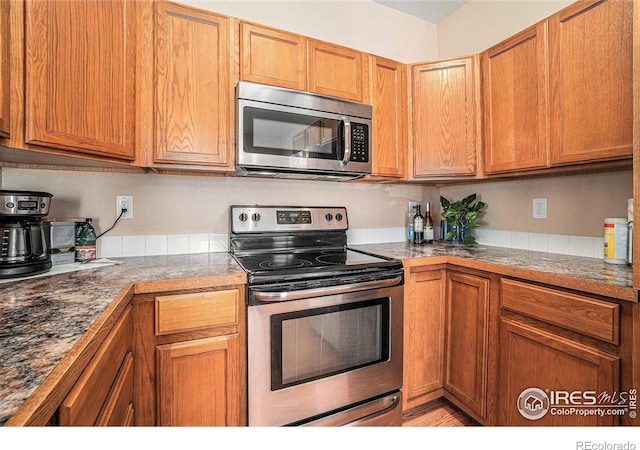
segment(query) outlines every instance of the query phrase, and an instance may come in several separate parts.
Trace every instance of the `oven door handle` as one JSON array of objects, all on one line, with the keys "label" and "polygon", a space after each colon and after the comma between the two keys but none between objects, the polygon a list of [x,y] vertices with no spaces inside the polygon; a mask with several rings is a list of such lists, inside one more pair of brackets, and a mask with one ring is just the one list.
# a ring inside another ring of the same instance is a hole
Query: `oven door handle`
[{"label": "oven door handle", "polygon": [[398,285],[402,280],[402,275],[389,279],[373,281],[351,284],[294,291],[274,292],[253,291],[253,295],[256,300],[266,302],[277,302],[304,299],[314,297],[354,292],[365,290],[383,288]]},{"label": "oven door handle", "polygon": [[347,426],[351,427],[365,425],[370,421],[397,408],[400,402],[400,394],[396,394],[381,398],[367,404],[361,405],[336,414],[321,418],[317,420],[303,424],[303,426],[319,427],[334,426]]}]

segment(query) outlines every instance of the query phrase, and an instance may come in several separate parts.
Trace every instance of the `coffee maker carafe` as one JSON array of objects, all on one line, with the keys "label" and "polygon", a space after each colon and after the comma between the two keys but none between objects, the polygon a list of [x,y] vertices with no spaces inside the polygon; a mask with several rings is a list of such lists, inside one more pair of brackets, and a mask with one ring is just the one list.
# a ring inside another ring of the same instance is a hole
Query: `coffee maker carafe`
[{"label": "coffee maker carafe", "polygon": [[0,229],[1,237],[0,260],[0,278],[12,278],[48,272],[52,266],[51,258],[47,251],[45,229],[41,219],[48,214],[52,195],[44,192],[0,190]]}]

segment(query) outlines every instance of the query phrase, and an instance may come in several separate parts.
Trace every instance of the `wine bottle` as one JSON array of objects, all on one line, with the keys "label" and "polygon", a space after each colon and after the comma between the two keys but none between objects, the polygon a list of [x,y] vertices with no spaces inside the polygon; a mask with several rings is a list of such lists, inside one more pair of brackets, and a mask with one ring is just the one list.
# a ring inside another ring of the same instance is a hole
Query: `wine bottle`
[{"label": "wine bottle", "polygon": [[426,203],[425,209],[424,226],[424,242],[429,244],[433,243],[434,239],[434,225],[433,220],[431,214],[430,203]]},{"label": "wine bottle", "polygon": [[423,244],[424,240],[424,218],[421,213],[420,209],[420,205],[417,205],[416,210],[416,215],[414,216],[413,223],[414,235],[413,244]]}]

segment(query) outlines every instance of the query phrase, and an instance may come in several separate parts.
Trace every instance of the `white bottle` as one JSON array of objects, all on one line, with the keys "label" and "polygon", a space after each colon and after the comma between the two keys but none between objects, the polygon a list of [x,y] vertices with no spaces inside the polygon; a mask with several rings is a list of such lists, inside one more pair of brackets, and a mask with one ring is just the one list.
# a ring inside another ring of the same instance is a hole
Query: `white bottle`
[{"label": "white bottle", "polygon": [[434,239],[434,228],[432,216],[431,217],[430,203],[426,203],[425,209],[424,226],[424,242],[429,244],[433,243]]}]

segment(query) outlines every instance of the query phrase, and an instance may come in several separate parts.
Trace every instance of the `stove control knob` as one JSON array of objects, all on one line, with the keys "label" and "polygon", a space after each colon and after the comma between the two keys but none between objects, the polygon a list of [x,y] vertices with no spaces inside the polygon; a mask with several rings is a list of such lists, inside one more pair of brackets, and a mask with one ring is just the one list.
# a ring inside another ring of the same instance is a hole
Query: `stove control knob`
[{"label": "stove control knob", "polygon": [[338,222],[339,222],[343,219],[343,215],[341,213],[337,213],[335,217]]},{"label": "stove control knob", "polygon": [[257,222],[261,219],[261,218],[260,214],[256,213],[255,212],[252,216],[252,221]]},{"label": "stove control knob", "polygon": [[333,215],[331,213],[327,213],[325,216],[326,221],[331,222],[329,221],[333,220]]},{"label": "stove control knob", "polygon": [[248,219],[248,215],[245,213],[241,213],[239,216],[239,220],[242,222],[246,222]]}]

